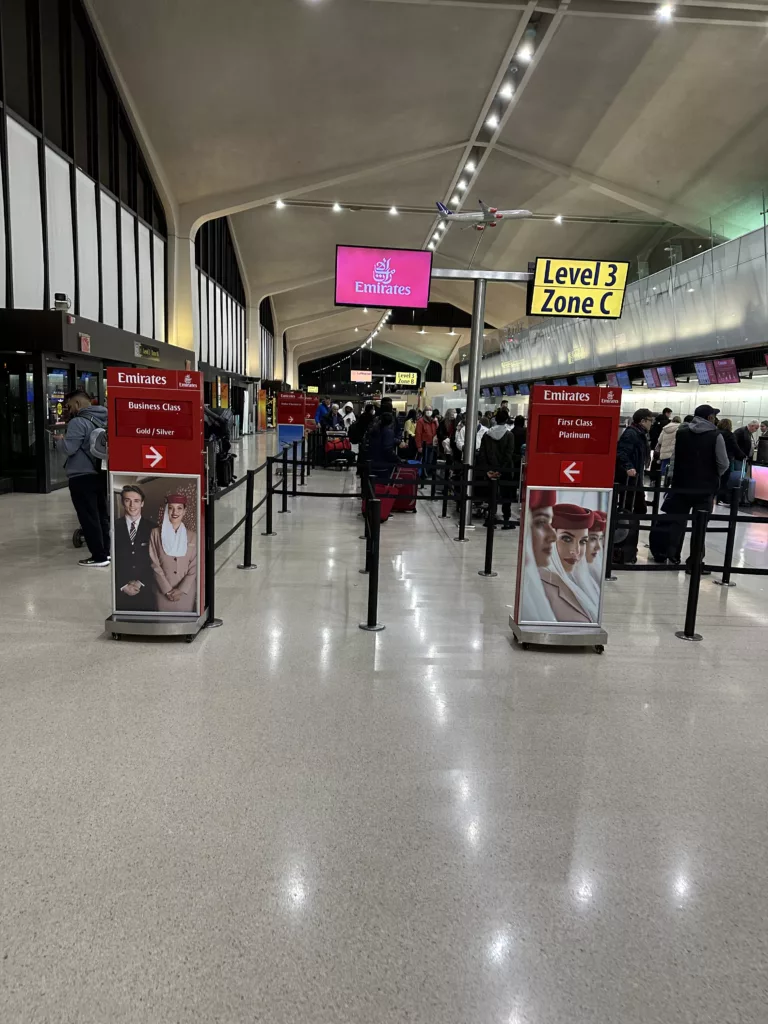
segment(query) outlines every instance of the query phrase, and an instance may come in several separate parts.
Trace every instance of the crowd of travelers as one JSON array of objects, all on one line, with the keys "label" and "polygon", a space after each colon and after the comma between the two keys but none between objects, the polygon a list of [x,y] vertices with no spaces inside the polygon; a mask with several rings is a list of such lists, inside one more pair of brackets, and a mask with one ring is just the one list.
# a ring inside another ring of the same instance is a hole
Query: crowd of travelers
[{"label": "crowd of travelers", "polygon": [[[730,505],[733,491],[738,490],[740,504],[746,507],[752,503],[750,480],[758,429],[762,436],[768,436],[768,421],[753,420],[734,431],[731,419],[719,419],[719,409],[703,403],[682,420],[667,407],[656,417],[647,407],[637,410],[618,441],[615,481],[620,487],[620,512],[645,515],[647,511],[645,473],[659,474],[667,487],[659,518],[649,534],[649,547],[655,563],[681,564],[686,522],[675,517],[687,517],[699,509],[711,514],[715,504]],[[639,526],[628,518],[616,535],[613,558],[615,564],[633,564],[637,562]],[[686,562],[686,573],[692,571],[690,554]]]},{"label": "crowd of travelers", "polygon": [[418,465],[421,487],[431,480],[439,463],[450,478],[453,498],[459,495],[465,444],[474,431],[475,457],[472,496],[475,513],[489,517],[488,504],[491,480],[497,480],[497,497],[502,513],[502,529],[514,529],[511,505],[519,500],[521,467],[527,438],[525,417],[512,417],[506,400],[493,412],[478,413],[473,432],[469,430],[466,414],[461,408],[447,408],[443,414],[428,404],[425,408],[396,411],[391,398],[384,396],[378,404],[366,403],[358,416],[351,402],[342,407],[325,397],[315,412],[315,420],[324,437],[345,429],[359,467],[366,466],[373,479],[382,482],[391,480],[396,467],[405,464]]}]

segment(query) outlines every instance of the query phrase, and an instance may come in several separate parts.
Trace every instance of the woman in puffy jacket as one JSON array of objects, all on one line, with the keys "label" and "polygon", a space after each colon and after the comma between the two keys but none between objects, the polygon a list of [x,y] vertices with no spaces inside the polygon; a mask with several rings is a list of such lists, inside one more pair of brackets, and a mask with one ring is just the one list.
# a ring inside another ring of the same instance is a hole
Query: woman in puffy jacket
[{"label": "woman in puffy jacket", "polygon": [[681,423],[680,416],[674,416],[672,421],[662,428],[656,448],[656,452],[660,460],[660,466],[662,475],[666,474],[671,459],[674,453],[675,445],[676,433]]}]

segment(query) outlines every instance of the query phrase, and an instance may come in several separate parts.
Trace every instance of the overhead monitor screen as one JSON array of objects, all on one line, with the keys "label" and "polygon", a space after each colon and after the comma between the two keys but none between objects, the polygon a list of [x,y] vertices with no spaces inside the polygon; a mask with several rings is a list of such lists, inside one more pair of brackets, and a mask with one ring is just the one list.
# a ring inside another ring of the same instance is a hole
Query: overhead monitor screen
[{"label": "overhead monitor screen", "polygon": [[594,375],[584,375],[582,376],[577,376],[577,384],[583,386],[595,386],[595,380]]},{"label": "overhead monitor screen", "polygon": [[515,396],[516,392],[514,385],[510,384],[504,386],[504,394],[508,396]]},{"label": "overhead monitor screen", "polygon": [[501,386],[493,386],[492,391],[494,397],[501,397],[502,393],[502,391]]},{"label": "overhead monitor screen", "polygon": [[606,373],[607,383],[609,387],[619,387],[618,378],[616,373]]},{"label": "overhead monitor screen", "polygon": [[697,378],[700,385],[708,385],[717,383],[713,362],[708,360],[706,361],[698,361],[694,363]]},{"label": "overhead monitor screen", "polygon": [[619,370],[616,374],[618,385],[621,389],[631,390],[632,386],[629,372],[625,370]]},{"label": "overhead monitor screen", "polygon": [[554,386],[568,386],[568,378],[557,378],[552,381]]},{"label": "overhead monitor screen", "polygon": [[657,371],[660,383],[662,388],[673,387],[677,386],[677,382],[671,367],[670,365],[657,367]]},{"label": "overhead monitor screen", "polygon": [[487,388],[481,388],[481,397],[486,398],[490,398],[491,394],[490,389],[486,387]]},{"label": "overhead monitor screen", "polygon": [[335,305],[382,308],[397,307],[424,309],[429,303],[433,251],[419,250],[345,246],[337,245],[336,257]]},{"label": "overhead monitor screen", "polygon": [[524,396],[528,396],[530,393],[530,389],[528,384],[519,384],[519,391],[520,395]]},{"label": "overhead monitor screen", "polygon": [[714,369],[718,384],[724,384],[739,383],[740,379],[735,360],[732,356],[727,358],[717,359],[713,360]]},{"label": "overhead monitor screen", "polygon": [[658,373],[655,368],[647,368],[643,370],[646,385],[650,388],[658,388],[661,386]]}]

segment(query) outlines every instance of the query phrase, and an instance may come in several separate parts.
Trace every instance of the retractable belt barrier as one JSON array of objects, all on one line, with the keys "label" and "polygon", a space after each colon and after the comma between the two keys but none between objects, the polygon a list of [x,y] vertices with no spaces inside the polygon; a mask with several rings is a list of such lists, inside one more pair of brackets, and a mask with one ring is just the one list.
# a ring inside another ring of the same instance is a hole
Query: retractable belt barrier
[{"label": "retractable belt barrier", "polygon": [[[378,594],[382,503],[373,481],[386,484],[396,463],[360,463],[360,489],[351,492],[300,490],[324,458],[320,432],[312,431],[304,439],[283,443],[280,455],[267,457],[266,461],[226,488],[210,491],[209,515],[206,520],[206,585],[210,625],[222,623],[215,616],[215,551],[245,526],[243,559],[238,569],[249,570],[257,568],[253,560],[253,533],[255,513],[266,505],[264,536],[274,536],[273,497],[280,497],[280,513],[290,513],[288,499],[302,497],[357,500],[362,502],[364,524],[365,566],[359,571],[368,576],[367,618],[359,627],[366,631],[380,631],[386,627],[378,621]],[[690,642],[703,639],[696,631],[696,618],[702,574],[716,571],[723,575],[715,584],[733,588],[732,575],[768,575],[768,569],[732,565],[737,525],[768,524],[768,516],[739,515],[739,488],[733,489],[727,515],[698,509],[690,513],[665,512],[660,506],[661,496],[670,492],[681,495],[702,493],[663,485],[658,475],[649,487],[615,486],[609,532],[606,538],[606,579],[616,581],[613,570],[640,572],[679,572],[686,567],[678,563],[614,563],[613,558],[614,539],[618,523],[634,525],[638,531],[652,530],[660,524],[674,525],[681,545],[685,534],[691,534],[690,576],[684,628],[675,635]],[[474,481],[472,467],[461,464],[434,463],[424,469],[429,481],[428,493],[411,495],[411,501],[441,502],[440,519],[449,518],[448,503],[454,499],[459,509],[459,534],[454,540],[467,543],[467,509],[473,502],[487,504],[485,562],[479,576],[491,579],[498,575],[493,569],[493,552],[497,506],[502,492],[517,494],[522,482],[519,477]],[[220,540],[215,540],[215,503],[245,485],[245,512]],[[706,534],[726,533],[726,547],[722,565],[709,565],[703,559]],[[621,508],[622,495],[653,492],[651,513],[638,513]],[[254,504],[255,476],[266,471],[266,493]],[[711,522],[727,524],[711,527]]]}]

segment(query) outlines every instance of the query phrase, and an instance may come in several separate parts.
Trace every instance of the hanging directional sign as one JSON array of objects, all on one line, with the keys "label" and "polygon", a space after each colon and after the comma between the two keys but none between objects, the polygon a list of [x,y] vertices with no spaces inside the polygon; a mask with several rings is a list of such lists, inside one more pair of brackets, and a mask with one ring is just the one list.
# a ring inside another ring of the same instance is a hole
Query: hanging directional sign
[{"label": "hanging directional sign", "polygon": [[414,372],[396,372],[396,386],[415,386],[418,382],[418,375]]},{"label": "hanging directional sign", "polygon": [[602,261],[546,258],[538,258],[533,269],[534,276],[528,287],[527,314],[554,317],[618,319],[622,313],[629,263],[622,261]]}]

